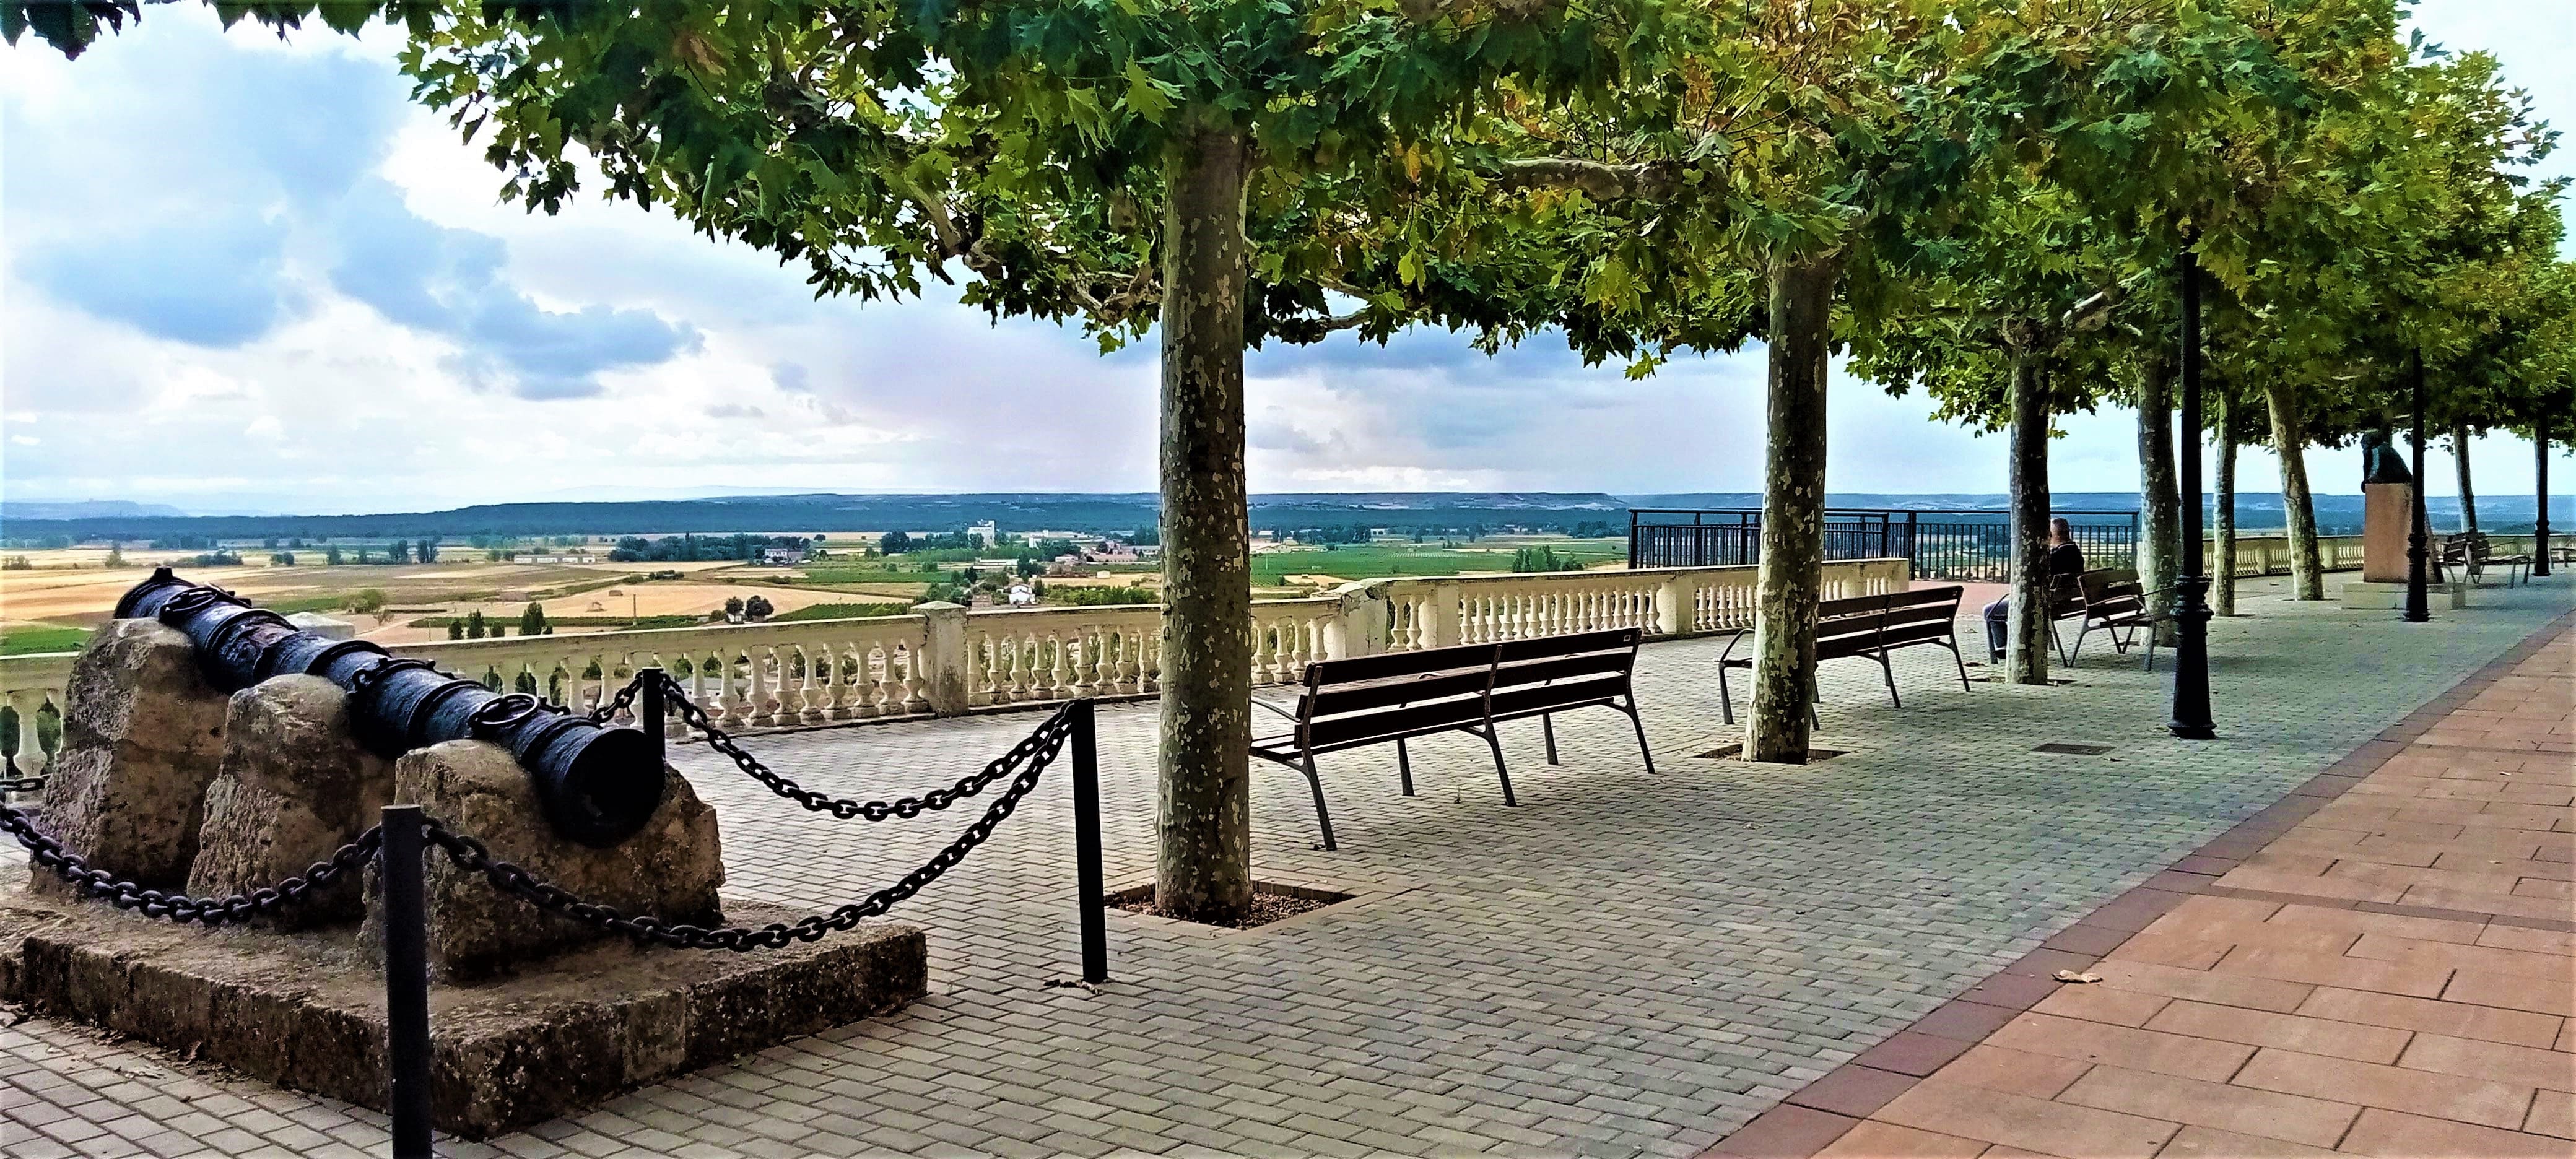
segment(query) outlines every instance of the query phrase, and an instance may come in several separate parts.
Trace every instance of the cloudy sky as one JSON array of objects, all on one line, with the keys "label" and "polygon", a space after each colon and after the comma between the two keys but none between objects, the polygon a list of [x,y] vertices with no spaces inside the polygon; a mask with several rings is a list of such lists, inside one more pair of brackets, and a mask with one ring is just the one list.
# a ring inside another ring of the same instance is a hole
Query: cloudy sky
[{"label": "cloudy sky", "polygon": [[[224,34],[203,5],[161,7],[71,64],[33,40],[0,52],[0,486],[8,499],[130,499],[204,511],[373,512],[503,500],[800,491],[1151,490],[1155,399],[1151,343],[1103,358],[1078,332],[985,318],[946,299],[870,305],[810,299],[799,273],[628,205],[588,200],[551,219],[495,203],[499,177],[436,116],[407,104],[389,29],[353,39],[313,31],[288,44],[247,26]],[[1758,488],[1761,462],[1760,353],[1694,361],[1634,383],[1543,342],[1490,359],[1443,333],[1418,333],[1381,348],[1345,337],[1317,348],[1259,351],[1251,360],[1252,487],[1260,491],[1495,489],[1635,493]],[[1926,403],[1838,377],[1832,398],[1830,487],[1836,491],[1984,492],[2002,489],[2002,440],[1928,422]],[[2576,124],[2576,31],[2563,0],[2426,0],[2417,19],[2439,41],[2495,49],[2553,122]],[[2067,418],[2051,471],[2059,490],[2135,490],[2131,417],[2108,413]],[[2530,493],[2529,446],[2494,440],[2476,452],[2481,493]],[[2358,477],[2357,454],[2311,453],[2321,489]],[[2272,463],[2249,455],[2247,490],[2270,490]],[[2551,172],[2576,172],[2574,148],[2550,160]]]}]

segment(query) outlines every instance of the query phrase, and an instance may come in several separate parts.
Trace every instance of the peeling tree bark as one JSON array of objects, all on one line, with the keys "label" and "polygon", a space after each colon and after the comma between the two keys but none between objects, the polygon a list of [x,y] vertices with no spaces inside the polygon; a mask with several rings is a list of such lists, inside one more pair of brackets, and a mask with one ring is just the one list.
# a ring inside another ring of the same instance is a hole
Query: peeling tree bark
[{"label": "peeling tree bark", "polygon": [[1747,760],[1799,764],[1806,762],[1815,664],[1816,608],[1821,592],[1826,441],[1826,397],[1830,310],[1841,263],[1838,254],[1800,261],[1777,261],[1770,273],[1767,406],[1768,448],[1760,549],[1752,699],[1744,751]]},{"label": "peeling tree bark", "polygon": [[2274,445],[2279,457],[2283,501],[2292,569],[2292,593],[2295,600],[2323,600],[2322,570],[2313,502],[2303,453],[2308,435],[2293,387],[2275,378],[2266,387]]},{"label": "peeling tree bark", "polygon": [[2235,520],[2237,445],[2233,432],[2234,405],[2223,391],[2218,398],[2217,440],[2213,507],[2210,524],[2212,537],[2213,559],[2209,574],[2212,578],[2210,601],[2213,613],[2222,617],[2236,615],[2237,530]]},{"label": "peeling tree bark", "polygon": [[2458,479],[2462,532],[2472,534],[2479,532],[2469,448],[2470,433],[2464,424],[2455,424],[2451,431]]},{"label": "peeling tree bark", "polygon": [[2045,376],[2040,353],[2026,344],[2014,349],[2009,422],[2009,491],[2012,520],[2011,582],[2006,670],[2011,683],[2044,686],[2048,681],[2049,576],[2046,564],[2050,502],[2047,459],[2050,422]]},{"label": "peeling tree bark", "polygon": [[[2180,572],[2180,499],[2176,477],[2170,366],[2164,355],[2157,351],[2140,357],[2138,423],[2142,523],[2137,565],[2143,587],[2154,594],[2149,597],[2150,613],[2159,616],[2169,615],[2174,603],[2173,587]],[[2163,621],[2155,627],[2159,642],[2171,645],[2179,634],[2175,624]]]},{"label": "peeling tree bark", "polygon": [[1210,128],[1182,140],[1167,157],[1161,324],[1161,475],[1164,559],[1159,761],[1157,906],[1168,914],[1203,921],[1234,921],[1249,909],[1250,572],[1246,505],[1243,328],[1247,275],[1243,212],[1249,149],[1239,131]]}]

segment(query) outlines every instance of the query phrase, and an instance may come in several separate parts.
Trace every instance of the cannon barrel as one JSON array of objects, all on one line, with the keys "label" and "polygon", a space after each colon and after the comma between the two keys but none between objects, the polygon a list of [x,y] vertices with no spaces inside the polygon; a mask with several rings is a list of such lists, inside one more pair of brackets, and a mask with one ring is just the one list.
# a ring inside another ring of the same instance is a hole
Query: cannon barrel
[{"label": "cannon barrel", "polygon": [[497,694],[473,681],[440,673],[425,660],[393,658],[375,643],[333,639],[296,628],[283,617],[214,586],[188,583],[161,567],[118,601],[117,618],[151,617],[188,635],[209,682],[228,693],[286,673],[320,675],[350,692],[352,720],[362,744],[386,757],[451,739],[486,739],[507,747],[527,774],[553,828],[571,840],[594,847],[615,846],[643,827],[664,793],[664,768],[655,744],[637,728],[605,728],[526,694]]}]

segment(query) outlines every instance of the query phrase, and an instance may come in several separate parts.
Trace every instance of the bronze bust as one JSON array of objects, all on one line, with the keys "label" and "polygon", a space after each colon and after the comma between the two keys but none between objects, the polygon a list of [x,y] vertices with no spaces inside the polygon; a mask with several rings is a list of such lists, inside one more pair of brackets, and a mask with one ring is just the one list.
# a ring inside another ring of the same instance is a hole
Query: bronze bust
[{"label": "bronze bust", "polygon": [[2415,481],[2405,460],[2394,447],[2392,434],[2386,430],[2372,430],[2364,433],[2362,437],[2365,473],[2363,485],[2396,483],[2410,485]]}]

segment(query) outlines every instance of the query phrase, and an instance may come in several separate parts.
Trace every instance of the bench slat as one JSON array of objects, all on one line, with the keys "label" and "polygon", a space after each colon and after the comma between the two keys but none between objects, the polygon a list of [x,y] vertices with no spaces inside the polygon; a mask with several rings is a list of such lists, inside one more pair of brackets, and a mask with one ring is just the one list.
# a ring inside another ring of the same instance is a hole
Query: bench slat
[{"label": "bench slat", "polygon": [[1313,721],[1305,732],[1315,752],[1455,729],[1464,725],[1482,723],[1486,714],[1486,699],[1482,695],[1393,707],[1385,710]]},{"label": "bench slat", "polygon": [[1494,662],[1496,646],[1488,644],[1477,644],[1315,661],[1308,666],[1306,683],[1309,687],[1370,681],[1442,671],[1487,668]]},{"label": "bench slat", "polygon": [[1463,696],[1482,696],[1492,671],[1489,667],[1480,666],[1471,670],[1428,673],[1412,677],[1353,684],[1333,684],[1308,689],[1300,714],[1305,719],[1318,719],[1382,709],[1407,703]]}]

